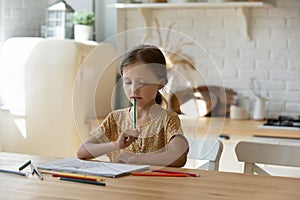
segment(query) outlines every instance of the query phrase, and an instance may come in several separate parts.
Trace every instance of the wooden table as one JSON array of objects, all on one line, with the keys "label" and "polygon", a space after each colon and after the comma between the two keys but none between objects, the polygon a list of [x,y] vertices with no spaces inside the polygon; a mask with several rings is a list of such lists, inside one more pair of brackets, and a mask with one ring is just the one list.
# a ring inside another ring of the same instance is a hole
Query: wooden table
[{"label": "wooden table", "polygon": [[[300,199],[300,179],[283,177],[272,177],[252,175],[248,175],[237,173],[222,172],[182,169],[169,169],[189,172],[201,174],[201,177],[146,177],[128,176],[117,178],[105,178],[106,186],[98,186],[79,183],[61,181],[45,173],[43,182],[35,176],[24,177],[5,173],[0,173],[0,187],[1,199],[52,199],[116,199],[129,200],[166,199],[189,199],[194,200],[199,199],[203,200],[208,199],[221,199],[242,200],[251,199],[256,200],[260,199],[267,200],[274,200],[279,199],[290,200]],[[0,168],[15,170],[29,159],[34,163],[53,160],[53,158],[11,153],[0,152]]]}]

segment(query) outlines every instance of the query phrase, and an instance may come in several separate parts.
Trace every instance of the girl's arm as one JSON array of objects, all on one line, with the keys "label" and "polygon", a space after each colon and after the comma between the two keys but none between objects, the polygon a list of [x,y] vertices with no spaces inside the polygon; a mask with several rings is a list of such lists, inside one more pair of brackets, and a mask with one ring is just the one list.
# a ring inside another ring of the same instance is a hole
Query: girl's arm
[{"label": "girl's arm", "polygon": [[83,144],[80,146],[77,152],[77,157],[81,159],[89,159],[97,157],[108,153],[114,151],[122,149],[127,147],[136,139],[139,134],[140,133],[136,130],[127,130],[123,132],[122,132],[118,138],[116,142],[99,143],[99,141],[92,136]]},{"label": "girl's arm", "polygon": [[126,153],[122,153],[120,157],[121,161],[122,161],[129,164],[142,164],[157,165],[162,166],[177,167],[181,167],[185,165],[187,159],[188,149],[189,146],[187,140],[181,135],[177,135],[172,138],[167,146],[165,151],[157,153],[139,154]]},{"label": "girl's arm", "polygon": [[91,159],[108,153],[114,151],[119,150],[118,146],[115,145],[114,142],[104,143],[99,143],[95,138],[91,136],[87,141],[80,146],[77,152],[77,157],[80,159]]}]

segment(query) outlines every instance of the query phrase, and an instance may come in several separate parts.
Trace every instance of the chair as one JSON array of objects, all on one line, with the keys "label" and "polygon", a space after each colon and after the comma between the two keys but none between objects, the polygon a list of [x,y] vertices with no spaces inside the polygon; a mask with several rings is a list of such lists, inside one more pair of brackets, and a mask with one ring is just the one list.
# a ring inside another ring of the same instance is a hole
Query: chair
[{"label": "chair", "polygon": [[31,53],[25,64],[25,70],[24,74],[25,84],[25,94],[26,122],[27,139],[23,148],[23,152],[34,153],[41,155],[66,157],[76,155],[77,148],[79,147],[81,142],[76,129],[77,124],[74,123],[73,108],[73,101],[72,96],[76,75],[80,67],[89,53],[96,47],[96,44],[86,44],[75,42],[74,40],[46,39],[37,44]]},{"label": "chair", "polygon": [[[41,154],[47,155],[70,156],[76,155],[77,150],[80,145],[88,136],[89,128],[86,122],[88,118],[107,115],[111,110],[111,98],[115,82],[116,66],[114,61],[116,57],[115,51],[112,45],[107,43],[93,44],[80,43],[73,40],[59,40],[51,39],[39,43],[33,51],[26,64],[27,69],[25,74],[26,108],[26,113],[27,117],[26,122],[28,133],[34,139],[40,141],[35,146]],[[54,144],[56,148],[54,148],[50,151],[47,147]]]},{"label": "chair", "polygon": [[[0,110],[0,145],[3,151],[8,151],[28,153],[47,156],[64,157],[72,156],[76,155],[77,150],[80,145],[88,136],[89,128],[85,120],[92,117],[103,116],[109,113],[111,108],[111,98],[114,86],[116,73],[116,66],[114,61],[116,57],[116,52],[111,44],[100,44],[93,42],[83,43],[72,40],[50,39],[27,37],[29,38],[12,38],[5,42],[0,61],[0,71],[6,74],[0,73],[0,93],[3,86],[7,91],[7,95],[9,101],[5,102],[5,106],[8,107],[10,112],[4,112]],[[12,108],[23,108],[23,116],[16,115],[16,111],[12,114]],[[23,104],[16,104],[14,100],[23,100]],[[6,103],[14,103],[14,107]],[[78,86],[80,90],[74,90]],[[98,73],[104,71],[102,75]],[[4,81],[1,77],[5,77]],[[77,94],[80,96],[73,96]]]},{"label": "chair", "polygon": [[300,167],[300,146],[294,146],[275,144],[262,143],[254,142],[241,141],[236,145],[235,152],[239,162],[244,162],[244,173],[249,174],[271,175],[259,166],[256,164],[266,164],[282,166]]},{"label": "chair", "polygon": [[[197,161],[206,161],[205,163],[195,168],[200,169],[218,171],[219,169],[219,162],[223,149],[223,145],[222,141],[215,139],[196,139],[188,138],[189,146],[188,161],[188,162]],[[188,164],[184,167],[188,168]]]}]

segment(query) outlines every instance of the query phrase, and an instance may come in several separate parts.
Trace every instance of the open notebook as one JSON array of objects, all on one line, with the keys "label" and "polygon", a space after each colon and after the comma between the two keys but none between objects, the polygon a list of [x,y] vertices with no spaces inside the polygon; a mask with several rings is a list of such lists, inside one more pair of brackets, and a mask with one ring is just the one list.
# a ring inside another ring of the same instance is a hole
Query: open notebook
[{"label": "open notebook", "polygon": [[82,160],[75,158],[63,158],[65,159],[61,159],[47,162],[41,163],[37,165],[37,168],[43,170],[48,170],[61,172],[65,172],[81,174],[100,176],[111,177],[115,177],[127,174],[131,172],[138,171],[144,171],[149,169],[149,165],[134,165],[114,163],[104,162],[92,161],[88,161]]}]

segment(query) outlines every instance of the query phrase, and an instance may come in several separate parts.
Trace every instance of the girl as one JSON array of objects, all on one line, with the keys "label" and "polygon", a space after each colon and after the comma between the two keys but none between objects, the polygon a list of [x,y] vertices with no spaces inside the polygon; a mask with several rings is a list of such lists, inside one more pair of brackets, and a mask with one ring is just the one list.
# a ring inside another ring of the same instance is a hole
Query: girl
[{"label": "girl", "polygon": [[[136,110],[132,107],[111,112],[97,129],[92,132],[90,137],[79,149],[77,153],[78,158],[83,159],[89,159],[107,154],[111,162],[121,162],[131,164],[143,164],[180,167],[185,166],[188,150],[188,144],[186,139],[183,134],[179,118],[176,113],[165,110],[161,106],[163,98],[159,91],[167,84],[167,74],[165,57],[157,47],[149,45],[139,45],[127,53],[121,63],[120,68],[121,74],[123,78],[123,85],[126,96],[131,102],[135,101],[136,106]],[[135,122],[134,116],[137,117]],[[136,129],[134,127],[136,122]]]}]

